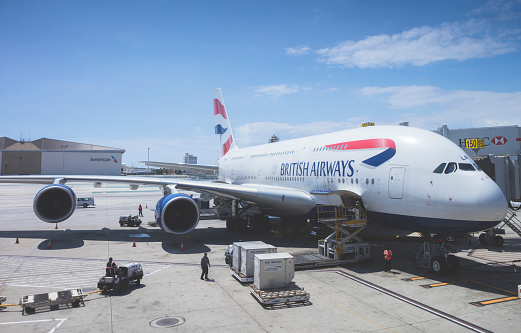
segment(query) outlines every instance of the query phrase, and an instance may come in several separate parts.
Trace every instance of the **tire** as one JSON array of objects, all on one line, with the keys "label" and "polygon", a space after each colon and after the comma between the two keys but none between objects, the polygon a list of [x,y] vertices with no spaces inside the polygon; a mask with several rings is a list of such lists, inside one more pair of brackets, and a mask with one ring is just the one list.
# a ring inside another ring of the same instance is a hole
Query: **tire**
[{"label": "tire", "polygon": [[35,308],[29,307],[25,307],[24,309],[26,314],[34,314],[35,312]]},{"label": "tire", "polygon": [[452,273],[457,273],[460,267],[459,259],[456,256],[452,255],[448,255],[447,258],[447,267],[449,272]]},{"label": "tire", "polygon": [[434,256],[431,263],[431,267],[432,271],[439,274],[443,274],[446,272],[447,268],[447,264],[444,258],[440,256]]},{"label": "tire", "polygon": [[79,307],[80,305],[80,300],[76,300],[72,302],[72,307],[75,308]]},{"label": "tire", "polygon": [[83,204],[83,208],[87,208],[89,206],[87,204]]},{"label": "tire", "polygon": [[487,244],[486,234],[482,233],[481,235],[480,233],[479,240],[480,244]]},{"label": "tire", "polygon": [[504,242],[504,240],[502,236],[495,236],[494,239],[494,244],[498,247],[499,247],[503,246]]}]

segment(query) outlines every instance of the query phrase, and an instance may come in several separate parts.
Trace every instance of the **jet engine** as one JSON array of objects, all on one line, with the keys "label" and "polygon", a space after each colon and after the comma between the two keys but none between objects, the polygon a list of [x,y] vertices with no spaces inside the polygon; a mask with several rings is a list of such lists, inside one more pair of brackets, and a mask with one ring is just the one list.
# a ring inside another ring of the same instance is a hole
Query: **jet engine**
[{"label": "jet engine", "polygon": [[197,203],[193,199],[188,196],[183,194],[176,193],[174,194],[170,194],[165,196],[159,200],[156,206],[155,213],[156,222],[165,232],[173,234],[184,234],[193,230],[197,225],[199,221],[199,211]]},{"label": "jet engine", "polygon": [[76,196],[72,189],[66,186],[58,184],[54,184],[45,187],[38,192],[34,199],[33,206],[34,211],[38,218],[45,222],[52,223],[62,222],[71,216],[75,210],[76,206]]}]

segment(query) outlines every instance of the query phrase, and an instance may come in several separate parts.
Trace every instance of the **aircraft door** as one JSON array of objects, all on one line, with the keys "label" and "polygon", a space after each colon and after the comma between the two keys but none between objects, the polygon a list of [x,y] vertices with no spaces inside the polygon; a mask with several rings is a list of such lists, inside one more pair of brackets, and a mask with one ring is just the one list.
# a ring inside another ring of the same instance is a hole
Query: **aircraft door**
[{"label": "aircraft door", "polygon": [[394,167],[390,169],[389,180],[389,194],[390,198],[395,199],[403,199],[403,192],[406,167]]}]

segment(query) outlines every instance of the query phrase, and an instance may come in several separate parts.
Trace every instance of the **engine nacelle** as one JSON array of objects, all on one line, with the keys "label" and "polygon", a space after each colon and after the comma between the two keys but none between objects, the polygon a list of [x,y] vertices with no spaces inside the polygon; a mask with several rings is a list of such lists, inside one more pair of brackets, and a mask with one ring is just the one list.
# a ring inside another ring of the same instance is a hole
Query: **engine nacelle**
[{"label": "engine nacelle", "polygon": [[75,194],[72,189],[66,186],[58,184],[54,184],[45,187],[38,192],[34,199],[33,206],[34,211],[38,218],[45,222],[52,223],[62,222],[71,216],[75,210],[77,202]]},{"label": "engine nacelle", "polygon": [[185,234],[193,230],[197,225],[199,221],[199,209],[197,203],[187,195],[177,193],[175,194],[170,194],[165,196],[158,201],[155,211],[155,218],[157,223],[165,232],[173,234]]}]

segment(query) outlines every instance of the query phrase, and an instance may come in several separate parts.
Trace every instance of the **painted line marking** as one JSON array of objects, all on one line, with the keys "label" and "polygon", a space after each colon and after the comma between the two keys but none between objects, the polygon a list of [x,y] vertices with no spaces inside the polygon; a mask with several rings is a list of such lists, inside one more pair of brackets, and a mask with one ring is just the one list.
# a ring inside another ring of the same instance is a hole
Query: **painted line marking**
[{"label": "painted line marking", "polygon": [[401,279],[404,281],[409,282],[417,280],[425,279],[434,277],[438,277],[440,275],[434,275],[430,276],[426,276],[411,278],[407,278]]},{"label": "painted line marking", "polygon": [[474,302],[469,303],[472,305],[474,305],[480,307],[482,306],[504,302],[519,299],[519,297],[515,296],[514,297],[510,297],[494,299],[486,301]]},{"label": "painted line marking", "polygon": [[490,331],[458,318],[436,309],[431,307],[389,290],[345,272],[336,270],[323,270],[318,272],[333,272],[353,280],[383,293],[424,310],[459,325],[471,330],[475,332],[485,332],[489,333]]}]

